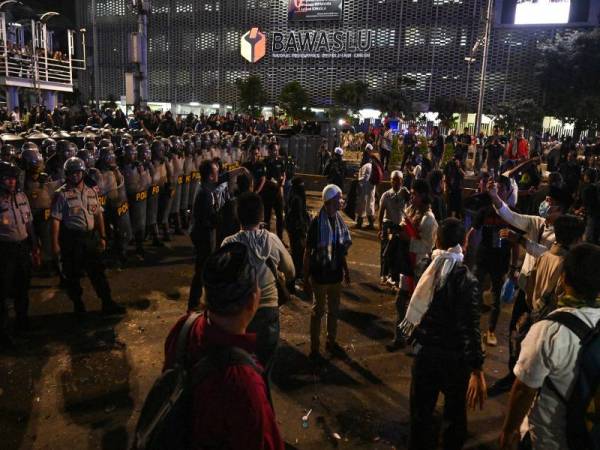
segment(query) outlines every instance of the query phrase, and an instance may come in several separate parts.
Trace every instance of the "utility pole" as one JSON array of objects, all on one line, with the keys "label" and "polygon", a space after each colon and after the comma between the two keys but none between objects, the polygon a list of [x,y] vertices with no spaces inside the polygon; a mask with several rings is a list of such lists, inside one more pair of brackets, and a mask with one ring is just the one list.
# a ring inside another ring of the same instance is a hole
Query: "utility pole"
[{"label": "utility pole", "polygon": [[491,38],[492,14],[493,10],[493,0],[487,0],[487,7],[485,23],[484,43],[481,68],[480,84],[475,129],[476,135],[479,135],[481,128],[485,90],[485,81],[487,69],[487,63],[489,51],[489,47]]},{"label": "utility pole", "polygon": [[135,63],[136,69],[134,76],[135,85],[134,92],[134,106],[136,109],[146,106],[148,99],[148,78],[147,55],[148,35],[147,28],[148,18],[151,8],[149,0],[130,0],[132,9],[138,15],[138,29],[129,42],[136,44],[133,45],[134,51],[130,53],[131,63]]},{"label": "utility pole", "polygon": [[92,84],[94,103],[96,108],[99,108],[98,81],[99,76],[98,73],[98,38],[96,18],[97,13],[96,0],[92,0],[91,4],[92,6],[92,28],[93,50],[93,56],[92,60],[93,68],[92,72],[93,80]]}]

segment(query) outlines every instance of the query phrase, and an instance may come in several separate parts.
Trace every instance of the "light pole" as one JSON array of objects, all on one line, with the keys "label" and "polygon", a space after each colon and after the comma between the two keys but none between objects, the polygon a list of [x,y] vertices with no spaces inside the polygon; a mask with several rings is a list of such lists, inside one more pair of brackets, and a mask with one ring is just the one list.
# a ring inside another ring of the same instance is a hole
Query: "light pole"
[{"label": "light pole", "polygon": [[96,0],[92,0],[91,4],[92,12],[92,37],[93,55],[92,62],[93,66],[92,75],[93,79],[92,83],[93,95],[95,108],[99,108],[98,85],[98,37],[96,19],[97,9],[96,4]]},{"label": "light pole", "polygon": [[491,34],[493,4],[493,0],[487,0],[487,7],[485,25],[485,31],[483,45],[484,43],[482,60],[479,92],[478,105],[476,119],[476,125],[475,127],[476,135],[479,135],[481,128],[485,90],[485,81],[487,69],[487,64]]},{"label": "light pole", "polygon": [[139,45],[137,49],[139,53],[133,55],[137,70],[135,74],[134,105],[136,109],[141,106],[145,106],[148,100],[148,78],[147,55],[147,43],[148,39],[147,24],[151,8],[149,0],[130,0],[130,5],[132,9],[138,16],[138,30],[132,41],[137,38],[137,42]]}]

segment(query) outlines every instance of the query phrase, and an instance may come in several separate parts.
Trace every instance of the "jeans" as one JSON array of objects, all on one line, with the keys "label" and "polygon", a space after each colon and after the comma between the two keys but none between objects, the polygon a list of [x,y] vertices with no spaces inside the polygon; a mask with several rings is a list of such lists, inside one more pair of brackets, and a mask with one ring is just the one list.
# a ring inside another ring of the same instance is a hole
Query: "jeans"
[{"label": "jeans", "polygon": [[388,262],[388,258],[386,258],[385,254],[389,241],[389,234],[399,230],[399,226],[390,221],[384,221],[381,228],[382,235],[380,251],[380,277],[385,277],[390,275],[390,270]]},{"label": "jeans", "polygon": [[265,373],[270,372],[278,344],[280,332],[279,311],[277,307],[263,307],[258,309],[253,319],[247,328],[247,332],[252,333],[256,333],[257,339],[257,358],[261,364],[265,369]]},{"label": "jeans", "polygon": [[433,413],[440,393],[444,394],[443,429],[443,449],[457,450],[463,447],[467,434],[466,394],[470,372],[464,361],[459,354],[431,347],[423,347],[417,355],[413,363],[410,396],[410,429],[409,450],[428,450],[437,448],[436,439],[432,432]]},{"label": "jeans", "polygon": [[283,215],[283,197],[281,188],[276,184],[268,182],[268,185],[265,186],[261,195],[264,206],[264,220],[267,230],[270,230],[271,218],[273,211],[274,211],[276,219],[276,230],[277,236],[281,239],[283,235],[284,224]]},{"label": "jeans", "polygon": [[341,283],[327,284],[321,284],[313,283],[314,295],[310,325],[311,347],[311,352],[319,352],[320,346],[321,321],[327,306],[327,343],[332,344],[336,343],[337,329],[337,317],[340,303]]},{"label": "jeans", "polygon": [[489,321],[489,331],[494,332],[496,328],[501,308],[501,293],[508,267],[500,261],[489,256],[486,259],[488,263],[481,264],[480,262],[476,262],[474,273],[481,287],[483,284],[487,275],[489,274],[491,280],[493,299],[492,309]]}]

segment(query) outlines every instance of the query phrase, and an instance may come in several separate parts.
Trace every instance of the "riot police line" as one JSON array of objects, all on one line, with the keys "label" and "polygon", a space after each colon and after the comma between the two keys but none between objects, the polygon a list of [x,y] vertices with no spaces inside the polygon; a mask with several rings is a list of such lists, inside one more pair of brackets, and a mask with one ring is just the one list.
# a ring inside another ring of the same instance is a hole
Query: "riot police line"
[{"label": "riot police line", "polygon": [[[238,132],[230,134],[214,130],[201,133],[185,133],[181,136],[159,137],[150,140],[143,134],[129,133],[124,130],[93,129],[87,126],[82,133],[57,132],[58,140],[48,137],[37,144],[34,139],[25,141],[20,147],[5,135],[0,136],[3,141],[0,159],[14,164],[20,169],[19,186],[29,200],[34,220],[34,226],[40,245],[44,270],[49,272],[53,266],[50,244],[50,214],[53,195],[65,182],[64,164],[70,157],[79,157],[85,165],[85,184],[95,189],[104,213],[110,252],[117,267],[122,267],[128,261],[128,248],[130,243],[134,245],[136,258],[144,259],[144,241],[149,240],[153,246],[158,247],[171,240],[171,234],[182,235],[189,226],[193,201],[200,182],[199,167],[204,160],[216,161],[222,172],[246,163],[252,150],[257,148],[261,157],[267,157],[269,146],[278,143],[275,135],[255,135]],[[291,181],[295,167],[294,159],[283,157],[288,177]]]}]

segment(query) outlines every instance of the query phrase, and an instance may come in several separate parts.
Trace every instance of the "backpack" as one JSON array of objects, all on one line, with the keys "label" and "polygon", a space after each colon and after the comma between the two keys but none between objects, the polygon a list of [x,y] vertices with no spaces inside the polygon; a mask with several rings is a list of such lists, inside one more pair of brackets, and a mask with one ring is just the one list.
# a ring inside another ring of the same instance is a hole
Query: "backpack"
[{"label": "backpack", "polygon": [[372,157],[371,162],[372,168],[370,177],[369,181],[372,185],[376,186],[382,181],[384,177],[384,173],[383,168],[380,162]]},{"label": "backpack", "polygon": [[[187,348],[191,330],[194,324],[202,314],[198,313],[191,313],[182,327],[177,338],[175,365],[161,374],[150,389],[142,408],[135,431],[132,450],[183,450],[193,447],[189,441],[191,434],[191,413],[194,387],[205,378],[212,370],[219,370],[234,365],[249,365],[260,373],[260,369],[256,365],[250,354],[239,348],[233,347],[217,348],[209,352],[191,368],[187,359]],[[218,443],[206,443],[207,448],[220,448]]]},{"label": "backpack", "polygon": [[565,326],[580,339],[581,346],[578,359],[578,374],[574,384],[574,388],[569,398],[564,398],[550,379],[546,378],[545,384],[563,401],[567,408],[567,428],[566,433],[569,450],[600,450],[600,321],[593,329],[576,316],[566,311],[556,311],[548,316],[545,320],[551,320]]}]

